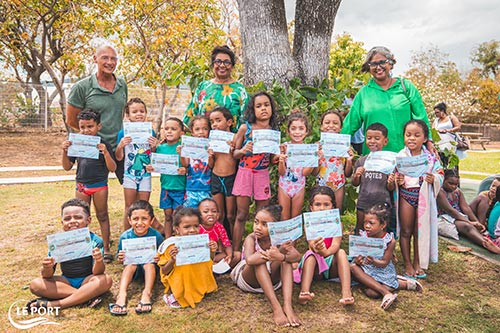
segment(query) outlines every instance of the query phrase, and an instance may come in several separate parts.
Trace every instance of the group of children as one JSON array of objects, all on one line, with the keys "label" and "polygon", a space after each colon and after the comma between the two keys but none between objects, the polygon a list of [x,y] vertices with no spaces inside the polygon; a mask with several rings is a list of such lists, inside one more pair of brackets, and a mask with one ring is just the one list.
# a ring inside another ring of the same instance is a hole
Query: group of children
[{"label": "group of children", "polygon": [[[110,278],[104,274],[104,263],[111,260],[109,249],[109,219],[107,215],[107,172],[116,169],[115,160],[124,160],[125,174],[123,182],[125,201],[124,233],[120,237],[118,259],[123,262],[122,239],[151,236],[156,237],[158,252],[153,263],[141,265],[126,265],[122,274],[118,296],[109,309],[113,315],[127,315],[127,287],[134,278],[144,276],[145,287],[135,311],[140,314],[150,312],[152,291],[158,268],[165,288],[164,301],[172,307],[193,307],[208,293],[217,289],[212,269],[212,261],[190,265],[176,266],[177,247],[165,238],[203,233],[209,234],[211,259],[215,262],[223,260],[232,267],[231,278],[242,291],[264,293],[271,305],[274,321],[280,325],[299,326],[300,322],[292,306],[293,282],[300,283],[299,304],[305,304],[315,299],[311,287],[312,281],[339,278],[341,286],[340,305],[354,304],[351,288],[351,276],[366,287],[368,297],[382,297],[382,309],[388,309],[397,297],[395,290],[423,291],[418,278],[425,278],[428,262],[436,259],[437,250],[431,228],[422,226],[421,219],[426,218],[424,204],[435,200],[443,179],[443,170],[439,161],[425,146],[429,131],[425,121],[411,120],[405,125],[404,134],[405,147],[399,156],[425,156],[430,167],[424,177],[414,178],[394,172],[389,174],[364,169],[365,157],[360,157],[353,166],[354,151],[349,150],[349,157],[324,157],[320,144],[318,167],[287,167],[286,145],[302,144],[311,130],[307,117],[300,112],[290,114],[287,124],[287,135],[291,140],[281,145],[281,154],[253,153],[252,131],[259,129],[278,129],[274,101],[269,94],[262,92],[253,96],[244,115],[244,122],[230,143],[230,153],[209,152],[206,160],[181,157],[181,137],[184,133],[184,124],[177,118],[168,118],[163,125],[159,141],[153,136],[144,144],[132,143],[129,137],[120,132],[114,157],[107,144],[100,144],[100,160],[67,157],[68,140],[63,145],[63,166],[68,170],[78,159],[76,197],[88,202],[93,197],[104,243],[86,263],[88,269],[81,287],[72,284],[63,262],[63,277],[52,277],[55,267],[50,258],[44,259],[42,277],[32,282],[32,292],[44,298],[57,299],[64,308],[66,298],[69,306],[91,299],[110,288]],[[346,253],[341,247],[342,237],[308,240],[308,251],[302,255],[295,247],[295,241],[276,246],[271,244],[268,228],[269,223],[290,219],[301,214],[306,191],[306,176],[315,175],[317,185],[309,192],[309,211],[320,211],[343,207],[345,178],[350,177],[353,185],[360,186],[357,207],[356,233],[365,237],[384,239],[384,255],[379,258],[357,256],[350,264]],[[154,216],[152,207],[148,202],[151,189],[151,152],[177,155],[181,166],[177,175],[161,175],[160,207],[164,212],[163,226]],[[193,118],[190,125],[191,136],[208,138],[210,130],[233,131],[232,114],[225,107],[216,107],[207,115]],[[378,122],[366,128],[366,144],[371,152],[381,151],[388,141],[387,128]],[[100,125],[98,115],[93,110],[83,110],[78,116],[81,134],[96,135]],[[340,133],[342,126],[342,116],[332,109],[321,116],[321,132]],[[393,263],[396,239],[387,229],[396,218],[404,267],[404,276],[398,276]],[[146,105],[135,97],[128,102],[125,111],[127,121],[146,121]],[[269,205],[271,195],[269,170],[276,163],[279,174],[278,205]],[[88,205],[78,203],[71,207],[81,215],[74,227],[82,228],[91,221]],[[256,205],[253,232],[243,239],[252,196]],[[66,291],[60,294],[51,293],[55,287],[40,288],[41,280],[51,278],[57,284],[65,284]],[[76,292],[91,282],[101,285],[83,299]],[[77,219],[63,209],[63,228],[68,231],[65,220]],[[276,290],[281,287],[283,295],[283,307],[278,301]],[[37,300],[29,306],[47,306],[47,301]],[[410,249],[413,239],[413,259]],[[227,222],[227,231],[221,224]]]}]

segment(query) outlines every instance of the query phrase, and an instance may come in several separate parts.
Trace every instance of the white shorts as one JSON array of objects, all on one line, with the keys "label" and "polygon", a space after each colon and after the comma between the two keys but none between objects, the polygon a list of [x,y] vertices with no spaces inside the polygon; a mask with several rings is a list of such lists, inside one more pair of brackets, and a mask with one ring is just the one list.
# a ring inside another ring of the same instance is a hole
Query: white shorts
[{"label": "white shorts", "polygon": [[[244,279],[242,275],[243,268],[246,266],[246,262],[243,258],[233,269],[230,275],[233,281],[242,291],[254,293],[264,293],[263,288],[255,288],[248,284]],[[276,290],[280,288],[282,284],[280,281],[273,285],[273,289]],[[269,260],[266,265],[270,273],[270,263]]]},{"label": "white shorts", "polygon": [[151,192],[152,183],[151,178],[152,177],[147,177],[141,178],[143,179],[139,181],[135,179],[125,176],[123,180],[123,187],[126,189],[131,189],[135,190],[139,192]]}]

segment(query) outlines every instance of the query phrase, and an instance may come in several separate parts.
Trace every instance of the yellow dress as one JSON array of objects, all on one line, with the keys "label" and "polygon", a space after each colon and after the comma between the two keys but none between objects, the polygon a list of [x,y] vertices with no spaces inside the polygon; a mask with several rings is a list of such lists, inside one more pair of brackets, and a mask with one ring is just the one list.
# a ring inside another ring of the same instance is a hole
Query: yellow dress
[{"label": "yellow dress", "polygon": [[[170,274],[165,274],[160,270],[161,281],[165,287],[165,294],[170,290],[175,297],[179,304],[183,307],[191,306],[193,308],[203,299],[204,295],[217,290],[217,285],[212,270],[212,260],[195,264],[177,266],[175,262]],[[170,245],[160,256],[158,264],[160,267],[165,265],[171,258],[170,253]]]}]

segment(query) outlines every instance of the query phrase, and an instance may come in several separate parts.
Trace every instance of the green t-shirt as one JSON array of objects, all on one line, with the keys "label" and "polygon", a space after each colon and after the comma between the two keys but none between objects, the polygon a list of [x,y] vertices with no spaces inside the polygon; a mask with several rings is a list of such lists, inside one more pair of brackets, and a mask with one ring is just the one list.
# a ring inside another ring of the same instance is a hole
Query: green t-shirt
[{"label": "green t-shirt", "polygon": [[500,235],[495,235],[495,231],[500,228],[500,227],[497,226],[498,221],[500,217],[500,202],[497,202],[493,207],[492,211],[491,211],[487,222],[488,232],[492,237],[499,237]]},{"label": "green t-shirt", "polygon": [[[169,175],[161,174],[160,179],[162,189],[182,191],[186,189],[186,175]],[[177,146],[181,144],[180,139],[176,144],[170,145],[165,143],[158,146],[155,153],[162,154],[174,154],[179,156],[179,166],[180,164],[180,155],[176,151]]]},{"label": "green t-shirt", "polygon": [[116,141],[117,135],[123,124],[123,109],[127,102],[128,94],[128,89],[125,80],[121,78],[116,78],[116,82],[113,93],[99,86],[95,73],[89,77],[85,78],[74,85],[68,97],[68,103],[77,108],[82,109],[89,108],[100,112],[102,128],[98,133],[104,140],[109,143],[116,149]]},{"label": "green t-shirt", "polygon": [[[388,130],[388,143],[383,150],[395,152],[399,152],[404,146],[404,127],[405,123],[412,119],[420,119],[425,121],[430,129],[430,125],[425,107],[420,94],[415,86],[409,80],[404,80],[406,91],[404,91],[399,77],[387,90],[383,90],[372,78],[357,94],[354,99],[349,112],[344,121],[341,133],[353,135],[357,130],[363,126],[365,133],[368,126],[374,123],[378,122],[386,126]],[[363,154],[370,153],[365,144],[363,145]]]},{"label": "green t-shirt", "polygon": [[190,121],[194,116],[201,115],[207,115],[217,106],[222,106],[227,108],[233,116],[233,132],[236,132],[240,125],[240,120],[247,105],[249,98],[245,88],[241,83],[236,81],[230,84],[218,84],[208,80],[200,83],[196,90],[188,107],[183,117],[183,121],[186,126],[189,126]]}]

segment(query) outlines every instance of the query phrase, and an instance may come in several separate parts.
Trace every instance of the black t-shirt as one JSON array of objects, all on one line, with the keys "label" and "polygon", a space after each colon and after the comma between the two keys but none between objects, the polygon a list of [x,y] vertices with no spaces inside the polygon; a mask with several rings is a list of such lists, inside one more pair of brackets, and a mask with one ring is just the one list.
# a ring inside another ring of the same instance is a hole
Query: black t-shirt
[{"label": "black t-shirt", "polygon": [[[91,184],[106,181],[108,178],[109,171],[106,166],[104,156],[100,151],[98,159],[94,159],[77,157],[68,157],[73,164],[76,160],[77,162],[76,182],[81,183],[87,184]],[[112,146],[106,142],[102,141],[100,143],[104,143],[111,157],[115,160],[115,158]]]}]

